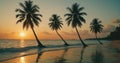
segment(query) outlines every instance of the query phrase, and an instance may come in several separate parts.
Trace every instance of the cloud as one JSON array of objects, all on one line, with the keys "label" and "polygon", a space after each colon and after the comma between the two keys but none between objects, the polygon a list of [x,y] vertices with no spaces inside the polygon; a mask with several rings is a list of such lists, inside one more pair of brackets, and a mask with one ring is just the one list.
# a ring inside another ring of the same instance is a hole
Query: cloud
[{"label": "cloud", "polygon": [[[93,37],[93,36],[92,32],[91,34],[89,30],[78,30],[82,39],[84,39],[88,38]],[[76,31],[75,30],[73,31],[68,31],[70,32],[62,31],[63,35],[67,36],[66,37],[78,39],[78,36]]]},{"label": "cloud", "polygon": [[114,24],[120,23],[120,19],[115,19],[111,21],[113,22],[111,23],[116,23]]},{"label": "cloud", "polygon": [[104,26],[103,34],[104,33],[108,33],[114,31],[116,27],[113,25],[108,25]]},{"label": "cloud", "polygon": [[[113,25],[105,25],[103,31],[100,33],[98,33],[98,37],[107,37],[105,36],[109,35],[109,33],[115,30],[115,26]],[[95,35],[92,31],[91,33],[88,29],[86,30],[79,30],[80,35],[82,39],[91,38],[95,38]],[[77,34],[75,30],[71,31],[67,32],[69,31],[65,31],[61,32],[64,34],[62,35],[66,35],[63,37],[73,38],[78,39],[78,38]]]},{"label": "cloud", "polygon": [[[66,35],[76,35],[78,33],[76,31],[72,31],[68,32],[64,31],[62,33]],[[81,35],[86,35],[90,32],[88,30],[78,30]]]},{"label": "cloud", "polygon": [[41,33],[48,35],[52,35],[52,33],[45,31]]},{"label": "cloud", "polygon": [[88,35],[89,33],[89,31],[87,30],[79,30],[79,33],[82,35]]},{"label": "cloud", "polygon": [[18,39],[18,35],[19,36],[17,32],[9,32],[7,33],[0,33],[0,39]]},{"label": "cloud", "polygon": [[64,31],[62,31],[63,34],[68,35],[74,35],[77,34],[73,31],[68,32]]}]

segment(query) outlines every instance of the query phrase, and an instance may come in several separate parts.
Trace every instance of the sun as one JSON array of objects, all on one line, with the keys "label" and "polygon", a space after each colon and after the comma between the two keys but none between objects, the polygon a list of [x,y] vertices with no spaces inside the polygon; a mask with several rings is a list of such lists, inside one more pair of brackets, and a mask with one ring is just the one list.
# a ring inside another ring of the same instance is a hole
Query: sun
[{"label": "sun", "polygon": [[20,36],[23,37],[25,37],[25,33],[24,32],[20,32]]}]

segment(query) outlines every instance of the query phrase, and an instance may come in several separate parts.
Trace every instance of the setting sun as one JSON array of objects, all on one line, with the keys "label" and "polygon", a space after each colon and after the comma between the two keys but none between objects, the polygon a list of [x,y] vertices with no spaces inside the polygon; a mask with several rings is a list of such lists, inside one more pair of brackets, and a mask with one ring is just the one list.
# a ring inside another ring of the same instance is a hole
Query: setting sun
[{"label": "setting sun", "polygon": [[20,32],[20,36],[23,37],[25,36],[25,33],[24,32]]}]

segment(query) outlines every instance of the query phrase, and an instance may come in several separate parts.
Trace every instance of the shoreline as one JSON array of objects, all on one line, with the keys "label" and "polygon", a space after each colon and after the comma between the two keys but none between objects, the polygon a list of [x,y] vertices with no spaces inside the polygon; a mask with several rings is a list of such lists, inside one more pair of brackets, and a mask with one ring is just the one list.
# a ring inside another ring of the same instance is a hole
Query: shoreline
[{"label": "shoreline", "polygon": [[[100,53],[101,57],[100,55],[102,62],[103,60],[103,56],[105,61],[103,62],[107,62],[109,63],[114,62],[118,63],[116,62],[120,62],[118,59],[119,57],[120,59],[120,53],[116,51],[110,51],[112,50],[116,50],[117,47],[120,51],[119,44],[118,45],[119,41],[112,41],[112,42],[108,44],[109,43],[107,43],[103,45],[98,45],[100,44],[94,45],[90,45],[84,49],[83,50],[82,46],[78,45],[63,47],[62,45],[61,48],[59,47],[51,49],[43,48],[45,49],[36,49],[36,52],[34,49],[31,54],[25,55],[23,55],[16,57],[4,60],[1,60],[0,63],[8,63],[13,62],[19,59],[20,60],[21,58],[25,58],[27,60],[32,58],[32,60],[30,60],[30,63],[33,62],[31,63],[36,63],[38,62],[34,62],[37,61],[39,62],[37,63],[41,63],[42,62],[40,61],[38,60],[45,59],[43,60],[42,60],[43,62],[48,61],[50,61],[50,63],[55,63],[56,60],[57,61],[61,62],[61,61],[65,59],[60,59],[62,60],[54,59],[59,57],[56,57],[57,55],[53,55],[56,54],[60,55],[63,54],[62,57],[65,58],[68,60],[64,62],[66,62],[70,63],[68,62],[74,63],[74,61],[77,63],[77,62],[81,62],[85,61],[83,62],[89,61],[89,63],[92,63],[93,61],[92,57],[93,58],[96,59],[94,58],[97,54],[99,56]],[[35,59],[39,56],[37,55],[40,55],[41,59]],[[48,55],[52,55],[54,57],[55,57],[56,58],[53,58]],[[77,57],[80,59],[74,59],[75,58],[73,57]],[[70,52],[65,53],[66,50]],[[82,61],[80,58],[80,57],[84,59]],[[60,52],[60,51],[64,51],[65,52]],[[48,58],[50,59],[52,60],[48,60]],[[26,52],[21,52],[24,53]],[[114,53],[115,55],[112,54]],[[88,59],[90,60],[85,60]],[[20,63],[22,62],[17,62]],[[33,52],[34,50],[34,54]],[[70,58],[74,58],[72,59]],[[27,62],[26,60],[25,62]],[[52,62],[53,60],[54,62]],[[17,63],[16,61],[15,63]],[[84,55],[81,55],[82,54]],[[64,57],[63,56],[64,54]],[[112,57],[113,56],[115,57]]]},{"label": "shoreline", "polygon": [[[30,55],[36,54],[41,52],[48,52],[48,51],[57,51],[57,50],[62,50],[66,48],[78,48],[78,47],[83,47],[79,43],[78,45],[64,46],[62,44],[61,46],[52,46],[52,47],[42,48],[42,49],[39,49],[36,45],[33,51],[29,50],[29,51],[23,51],[23,52],[14,52],[15,54],[20,54],[20,55],[16,55],[15,57],[9,58],[8,59],[0,59],[0,62],[2,62],[7,60],[10,60],[15,58],[18,58],[23,56],[29,56]],[[56,47],[56,48],[55,47]],[[30,52],[29,52],[30,51]],[[21,54],[22,53],[22,54]]]}]

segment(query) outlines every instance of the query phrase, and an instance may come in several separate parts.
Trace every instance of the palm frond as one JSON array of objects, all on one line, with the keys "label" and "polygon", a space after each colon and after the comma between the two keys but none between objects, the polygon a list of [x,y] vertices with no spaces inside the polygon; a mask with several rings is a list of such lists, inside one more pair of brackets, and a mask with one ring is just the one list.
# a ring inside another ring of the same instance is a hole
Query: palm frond
[{"label": "palm frond", "polygon": [[85,19],[81,16],[79,16],[79,20],[85,23],[86,23]]},{"label": "palm frond", "polygon": [[68,13],[63,16],[72,16],[72,14],[68,14]]},{"label": "palm frond", "polygon": [[83,15],[87,15],[87,13],[83,12],[82,12],[78,14],[82,16]]},{"label": "palm frond", "polygon": [[88,14],[84,12],[80,12],[84,9],[84,7],[80,7],[80,5],[76,3],[74,4],[73,4],[71,8],[69,7],[67,7],[67,10],[69,10],[69,13],[68,13],[63,16],[67,16],[67,17],[65,21],[66,21],[69,27],[70,23],[72,27],[75,28],[77,26],[81,27],[82,26],[82,22],[85,23],[86,21],[83,16]]},{"label": "palm frond", "polygon": [[49,26],[52,30],[56,30],[61,29],[63,24],[61,20],[60,16],[56,15],[58,14],[53,14],[52,17],[49,18],[50,23],[48,24]]},{"label": "palm frond", "polygon": [[81,7],[77,10],[80,11],[81,11],[85,8],[83,7]]},{"label": "palm frond", "polygon": [[20,9],[16,9],[15,11],[23,14],[24,12],[25,14],[25,11]]},{"label": "palm frond", "polygon": [[99,18],[94,18],[90,24],[90,26],[91,30],[89,30],[97,34],[98,32],[101,33],[103,29],[104,26],[100,23],[102,22],[97,19]]},{"label": "palm frond", "polygon": [[73,10],[71,8],[67,7],[68,10],[72,13],[73,13]]},{"label": "palm frond", "polygon": [[24,21],[25,18],[23,18],[19,19],[16,23],[17,24],[20,22]]},{"label": "palm frond", "polygon": [[39,26],[39,21],[41,21],[41,18],[39,18],[43,16],[40,14],[36,14],[36,12],[39,12],[39,7],[37,5],[33,5],[33,1],[29,0],[27,1],[25,1],[23,5],[23,3],[19,3],[19,5],[23,8],[21,9],[19,8],[14,11],[18,12],[20,13],[16,15],[16,18],[20,17],[19,18],[19,20],[15,23],[23,22],[23,28],[29,29],[27,28],[32,27],[33,29],[34,25]]},{"label": "palm frond", "polygon": [[41,9],[36,5],[35,5],[31,8],[34,9]]},{"label": "palm frond", "polygon": [[19,3],[19,4],[24,10],[26,7],[23,3]]}]

